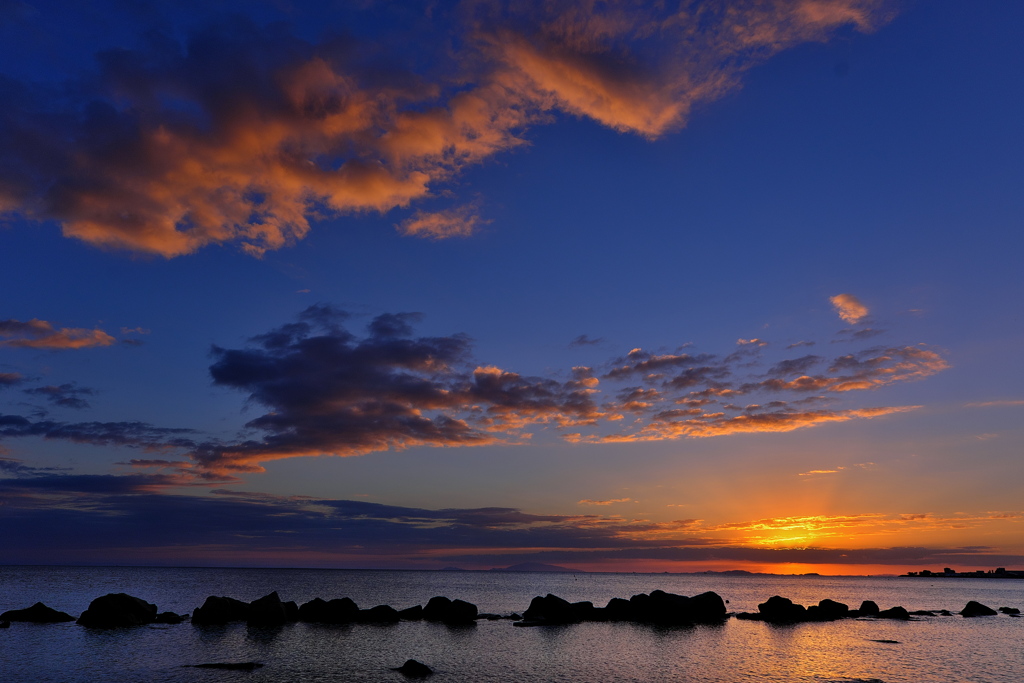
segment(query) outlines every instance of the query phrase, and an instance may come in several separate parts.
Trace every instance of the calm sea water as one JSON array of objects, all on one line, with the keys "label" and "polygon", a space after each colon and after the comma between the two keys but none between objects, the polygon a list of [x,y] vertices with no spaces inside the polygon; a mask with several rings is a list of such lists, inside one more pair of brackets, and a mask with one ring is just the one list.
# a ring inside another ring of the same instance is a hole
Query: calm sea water
[{"label": "calm sea water", "polygon": [[[104,632],[76,626],[16,624],[0,631],[0,681],[53,683],[241,681],[264,683],[364,681],[402,683],[405,679],[391,669],[414,657],[436,670],[431,683],[464,682],[627,682],[688,681],[707,683],[776,682],[1009,683],[1024,680],[1024,619],[1002,615],[988,618],[933,617],[907,622],[860,620],[781,626],[731,619],[719,627],[670,628],[621,623],[591,623],[559,627],[515,628],[506,620],[455,628],[418,621],[382,626],[360,624],[337,626],[295,624],[276,629],[255,629],[239,623],[220,628],[196,628],[188,623]],[[549,593],[603,605],[610,599],[660,589],[687,596],[713,589],[729,601],[731,611],[756,611],[756,604],[777,593],[807,605],[828,597],[855,606],[869,598],[884,608],[900,604],[909,609],[960,609],[972,598],[992,607],[1024,607],[1024,581],[963,579],[946,580],[834,577],[729,577],[716,575],[516,573],[312,570],[0,567],[0,611],[26,607],[37,601],[78,616],[93,598],[111,592],[126,592],[156,604],[161,611],[190,612],[209,595],[225,595],[249,601],[275,590],[286,600],[351,597],[363,608],[386,603],[401,610],[439,595],[468,600],[487,612],[523,612],[533,596]],[[251,672],[193,669],[183,664],[258,661],[266,666]]]}]

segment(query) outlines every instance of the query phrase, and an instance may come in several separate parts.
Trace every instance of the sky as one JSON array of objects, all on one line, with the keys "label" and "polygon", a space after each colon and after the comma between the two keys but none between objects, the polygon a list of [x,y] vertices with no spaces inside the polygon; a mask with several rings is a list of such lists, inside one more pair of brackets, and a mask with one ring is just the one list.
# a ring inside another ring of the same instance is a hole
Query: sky
[{"label": "sky", "polygon": [[1022,5],[1008,0],[733,0],[672,2],[451,0],[426,3],[106,0],[88,3],[0,1],[0,563],[480,569],[537,561],[591,571],[695,571],[741,569],[779,573],[892,574],[925,569],[1024,568],[1024,384],[1021,256],[1024,166]]}]

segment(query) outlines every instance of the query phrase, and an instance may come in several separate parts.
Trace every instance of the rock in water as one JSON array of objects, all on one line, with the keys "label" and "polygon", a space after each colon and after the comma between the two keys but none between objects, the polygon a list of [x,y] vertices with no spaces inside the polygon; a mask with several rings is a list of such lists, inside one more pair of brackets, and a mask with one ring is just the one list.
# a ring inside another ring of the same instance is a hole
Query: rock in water
[{"label": "rock in water", "polygon": [[807,611],[805,607],[801,605],[793,603],[790,599],[779,596],[773,596],[764,603],[759,604],[758,608],[763,620],[776,623],[791,623],[803,621],[807,618]]},{"label": "rock in water", "polygon": [[287,604],[281,601],[276,591],[268,595],[249,603],[249,609],[247,619],[248,624],[255,626],[275,626],[282,625],[291,621]]},{"label": "rock in water", "polygon": [[0,628],[9,628],[10,626],[10,621],[0,621]]},{"label": "rock in water", "polygon": [[998,614],[994,609],[975,601],[969,601],[961,612],[962,617],[994,616]]},{"label": "rock in water", "polygon": [[409,659],[400,667],[392,669],[401,673],[407,677],[414,678],[423,678],[433,674],[433,670],[428,666],[414,659]]},{"label": "rock in water", "polygon": [[887,619],[910,620],[910,614],[903,606],[896,606],[889,609],[881,611],[876,615],[879,618]]},{"label": "rock in water", "polygon": [[15,621],[37,623],[58,623],[71,621],[75,621],[75,618],[66,613],[51,608],[40,602],[38,602],[28,608],[17,610],[11,610],[0,614],[0,621]]},{"label": "rock in water", "polygon": [[116,628],[138,626],[153,623],[157,615],[157,606],[141,599],[122,593],[106,595],[95,599],[77,621],[79,625],[96,628]]},{"label": "rock in water", "polygon": [[869,600],[864,600],[857,611],[862,616],[876,616],[879,614],[880,610],[877,604],[873,601]]},{"label": "rock in water", "polygon": [[[1010,615],[1020,615],[1021,610],[1017,608],[1008,607],[1004,606],[1005,607],[1000,607],[998,611]],[[0,615],[0,618],[2,618],[2,615]]]},{"label": "rock in water", "polygon": [[435,596],[429,600],[422,613],[422,618],[428,621],[438,621],[451,624],[473,622],[476,618],[478,610],[474,604],[460,600],[451,600],[442,596]]},{"label": "rock in water", "polygon": [[249,617],[250,607],[248,603],[228,597],[209,596],[201,607],[195,609],[192,616],[192,625],[220,625],[235,621],[246,621]]}]

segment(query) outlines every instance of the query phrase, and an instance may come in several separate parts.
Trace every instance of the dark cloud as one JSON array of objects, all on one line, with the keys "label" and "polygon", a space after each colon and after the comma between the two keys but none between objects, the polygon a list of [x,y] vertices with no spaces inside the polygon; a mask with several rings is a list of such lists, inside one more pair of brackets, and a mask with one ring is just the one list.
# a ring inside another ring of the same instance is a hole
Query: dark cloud
[{"label": "dark cloud", "polygon": [[601,338],[592,339],[587,334],[582,334],[572,340],[569,344],[569,348],[588,346],[601,344],[605,339]]},{"label": "dark cloud", "polygon": [[36,437],[71,441],[77,443],[105,446],[121,446],[146,449],[183,448],[194,448],[196,443],[184,435],[196,433],[192,429],[158,427],[142,422],[62,422],[50,420],[33,421],[21,416],[0,414],[0,438]]},{"label": "dark cloud", "polygon": [[783,360],[773,366],[768,370],[767,375],[775,377],[782,377],[795,374],[800,375],[805,374],[809,369],[823,360],[822,357],[814,355],[806,355],[799,358]]},{"label": "dark cloud", "polygon": [[854,340],[860,341],[872,338],[883,334],[887,331],[868,327],[859,329],[844,329],[839,331],[838,335],[844,338],[832,340],[832,343]]},{"label": "dark cloud", "polygon": [[[365,502],[214,489],[209,495],[171,495],[158,492],[175,484],[174,479],[158,475],[93,475],[45,474],[31,477],[0,478],[0,525],[4,525],[5,560],[17,562],[48,562],[60,555],[63,562],[96,561],[138,562],[140,557],[170,563],[240,560],[244,563],[294,565],[294,560],[337,566],[379,566],[434,567],[457,563],[486,568],[533,560],[558,564],[661,561],[704,561],[859,565],[863,564],[973,566],[980,564],[1011,566],[1024,560],[983,547],[780,548],[740,545],[716,531],[785,523],[789,520],[759,520],[711,527],[694,518],[660,523],[597,515],[539,515],[508,507],[428,509]],[[908,526],[933,524],[927,515],[888,515],[880,523]],[[838,519],[837,525],[878,524],[880,515],[863,515],[861,519]]]},{"label": "dark cloud", "polygon": [[247,392],[250,401],[269,410],[246,425],[263,433],[263,438],[230,445],[204,444],[193,455],[207,468],[256,468],[258,461],[300,455],[350,455],[422,445],[443,446],[478,445],[500,442],[526,425],[544,422],[565,424],[591,420],[598,414],[588,388],[598,381],[581,368],[569,382],[527,377],[491,366],[475,366],[471,363],[469,338],[461,334],[444,337],[412,337],[412,323],[419,319],[415,314],[381,314],[370,323],[368,336],[359,338],[340,326],[346,316],[322,305],[304,311],[299,320],[254,338],[254,347],[234,350],[214,348],[215,363],[209,368],[215,384]]},{"label": "dark cloud", "polygon": [[95,390],[85,387],[79,387],[72,383],[67,383],[60,385],[51,385],[22,390],[27,394],[45,397],[54,406],[77,409],[84,409],[90,407],[89,401],[81,397],[95,395]]},{"label": "dark cloud", "polygon": [[0,389],[17,385],[25,381],[25,377],[19,373],[0,373]]}]

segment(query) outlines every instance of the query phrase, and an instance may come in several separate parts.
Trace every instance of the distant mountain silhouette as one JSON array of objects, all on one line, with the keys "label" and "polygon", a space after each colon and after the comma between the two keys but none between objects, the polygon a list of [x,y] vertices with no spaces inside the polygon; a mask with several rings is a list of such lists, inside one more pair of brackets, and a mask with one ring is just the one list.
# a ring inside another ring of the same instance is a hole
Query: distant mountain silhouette
[{"label": "distant mountain silhouette", "polygon": [[526,562],[502,568],[498,567],[490,569],[489,571],[518,572],[554,572],[577,573],[586,573],[580,570],[536,562]]}]

